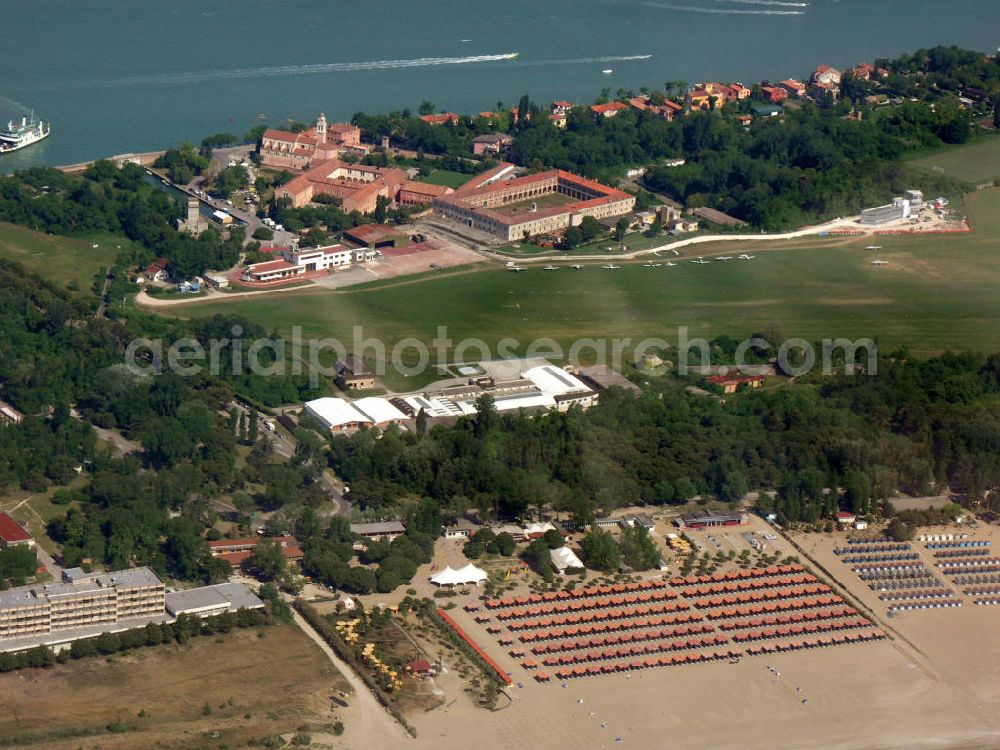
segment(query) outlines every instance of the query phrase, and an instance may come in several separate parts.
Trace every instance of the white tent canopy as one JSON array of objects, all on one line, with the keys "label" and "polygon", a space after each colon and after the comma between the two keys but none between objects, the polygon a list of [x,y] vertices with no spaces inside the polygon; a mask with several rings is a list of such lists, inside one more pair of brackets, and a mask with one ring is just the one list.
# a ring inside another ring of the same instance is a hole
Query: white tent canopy
[{"label": "white tent canopy", "polygon": [[464,567],[457,570],[453,569],[449,566],[430,577],[430,581],[436,585],[441,586],[451,586],[472,583],[480,584],[488,579],[488,574],[470,563]]}]

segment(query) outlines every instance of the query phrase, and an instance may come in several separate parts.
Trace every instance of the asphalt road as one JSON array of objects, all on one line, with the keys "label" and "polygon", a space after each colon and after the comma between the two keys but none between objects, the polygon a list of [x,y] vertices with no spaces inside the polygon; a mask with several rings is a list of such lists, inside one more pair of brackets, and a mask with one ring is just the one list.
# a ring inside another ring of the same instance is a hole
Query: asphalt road
[{"label": "asphalt road", "polygon": [[[91,428],[95,431],[99,438],[113,445],[115,449],[115,455],[118,457],[134,453],[138,453],[142,450],[141,445],[136,442],[126,438],[116,431],[103,428],[91,424]],[[82,422],[87,422],[78,411],[73,407],[70,412],[72,417]]]},{"label": "asphalt road", "polygon": [[[273,417],[258,411],[258,423],[261,427],[261,431],[270,440],[273,451],[284,459],[289,460],[294,456],[296,445],[295,439],[282,427],[277,424],[277,420]],[[326,468],[319,478],[319,482],[329,497],[334,506],[334,515],[348,515],[350,511],[350,504],[347,500],[342,490],[342,484],[333,471]],[[243,413],[248,413],[250,407],[238,402],[232,402],[229,407],[235,407]],[[268,422],[275,423],[275,430],[270,430],[265,426]]]}]

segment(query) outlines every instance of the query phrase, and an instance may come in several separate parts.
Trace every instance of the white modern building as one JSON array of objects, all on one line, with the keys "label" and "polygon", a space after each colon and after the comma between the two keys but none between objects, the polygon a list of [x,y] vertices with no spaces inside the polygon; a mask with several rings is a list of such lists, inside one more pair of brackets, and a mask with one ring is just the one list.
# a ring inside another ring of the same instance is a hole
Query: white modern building
[{"label": "white modern building", "polygon": [[361,262],[372,259],[356,253],[353,249],[339,245],[305,248],[288,248],[282,251],[282,258],[248,265],[241,276],[242,280],[255,283],[265,283],[289,279],[318,271],[328,271],[338,268],[348,266],[353,262]]},{"label": "white modern building", "polygon": [[527,370],[521,376],[532,381],[540,392],[546,396],[551,397],[558,411],[567,411],[572,405],[577,404],[584,408],[588,408],[596,403],[598,398],[597,393],[573,374],[563,369],[550,365],[544,365]]},{"label": "white modern building", "polygon": [[324,397],[304,403],[306,412],[315,419],[327,430],[333,432],[349,432],[365,427],[375,427],[384,428],[392,424],[402,424],[407,420],[407,416],[385,398],[369,397],[350,402],[342,398]]}]

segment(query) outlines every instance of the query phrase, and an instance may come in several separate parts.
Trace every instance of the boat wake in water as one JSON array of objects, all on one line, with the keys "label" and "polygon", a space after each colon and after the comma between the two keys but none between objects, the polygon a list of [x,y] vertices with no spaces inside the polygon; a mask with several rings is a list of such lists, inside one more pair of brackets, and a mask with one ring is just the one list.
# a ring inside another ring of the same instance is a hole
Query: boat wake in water
[{"label": "boat wake in water", "polygon": [[645,54],[643,55],[613,56],[603,56],[539,60],[519,60],[514,64],[520,67],[529,66],[566,65],[611,62],[636,61],[652,59],[652,54]]},{"label": "boat wake in water", "polygon": [[[688,6],[649,2],[645,2],[641,4],[650,7],[685,12],[694,12],[712,14],[766,15],[779,16],[804,15],[806,11],[800,10],[753,9],[741,9],[695,6]],[[763,4],[762,0],[749,4]]]},{"label": "boat wake in water", "polygon": [[771,6],[794,7],[802,7],[804,8],[809,6],[809,2],[792,2],[784,0],[716,0],[716,2],[741,4],[750,5]]},{"label": "boat wake in water", "polygon": [[510,53],[456,57],[433,57],[409,59],[328,63],[293,65],[207,71],[196,71],[128,77],[99,82],[98,85],[110,86],[170,84],[243,79],[335,73],[342,73],[399,68],[416,68],[443,65],[454,65],[495,62],[515,59],[519,53]]}]

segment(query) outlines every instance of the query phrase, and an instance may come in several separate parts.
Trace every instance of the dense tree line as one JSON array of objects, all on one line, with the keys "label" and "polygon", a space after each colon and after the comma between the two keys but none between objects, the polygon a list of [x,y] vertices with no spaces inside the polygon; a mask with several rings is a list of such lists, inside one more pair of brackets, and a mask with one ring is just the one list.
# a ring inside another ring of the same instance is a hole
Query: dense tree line
[{"label": "dense tree line", "polygon": [[878,377],[834,377],[818,385],[750,393],[724,402],[689,394],[671,380],[639,398],[614,389],[604,392],[599,407],[535,417],[498,414],[488,406],[477,416],[421,436],[388,430],[377,440],[371,431],[331,439],[330,464],[352,485],[352,497],[360,506],[381,513],[393,513],[398,497],[424,496],[434,499],[447,517],[474,507],[487,517],[523,518],[549,507],[569,512],[579,521],[587,524],[597,512],[635,503],[683,503],[698,495],[736,502],[750,489],[773,490],[775,497],[763,493],[759,506],[790,521],[815,521],[845,507],[860,513],[870,512],[899,489],[916,494],[947,487],[977,498],[1000,482],[1000,414],[995,405],[1000,386],[1000,358],[946,355],[924,362],[882,359]]},{"label": "dense tree line", "polygon": [[143,627],[116,633],[104,633],[98,636],[74,641],[68,651],[61,652],[58,656],[48,647],[39,646],[29,650],[15,653],[0,653],[0,673],[27,668],[50,667],[67,661],[131,651],[138,648],[155,646],[173,643],[183,644],[196,637],[223,634],[236,629],[260,626],[271,622],[271,614],[258,610],[241,610],[203,619],[197,616],[182,614],[173,623],[150,623]]},{"label": "dense tree line", "polygon": [[146,182],[144,169],[134,164],[126,164],[120,170],[109,161],[98,161],[84,172],[82,177],[70,176],[56,169],[37,168],[0,178],[0,219],[48,233],[73,236],[101,232],[123,235],[142,244],[146,251],[126,260],[143,266],[158,257],[167,257],[174,275],[189,278],[208,269],[230,268],[237,261],[243,237],[236,229],[225,242],[215,229],[207,229],[197,238],[176,230],[176,221],[182,216],[182,207],[169,194]]}]

